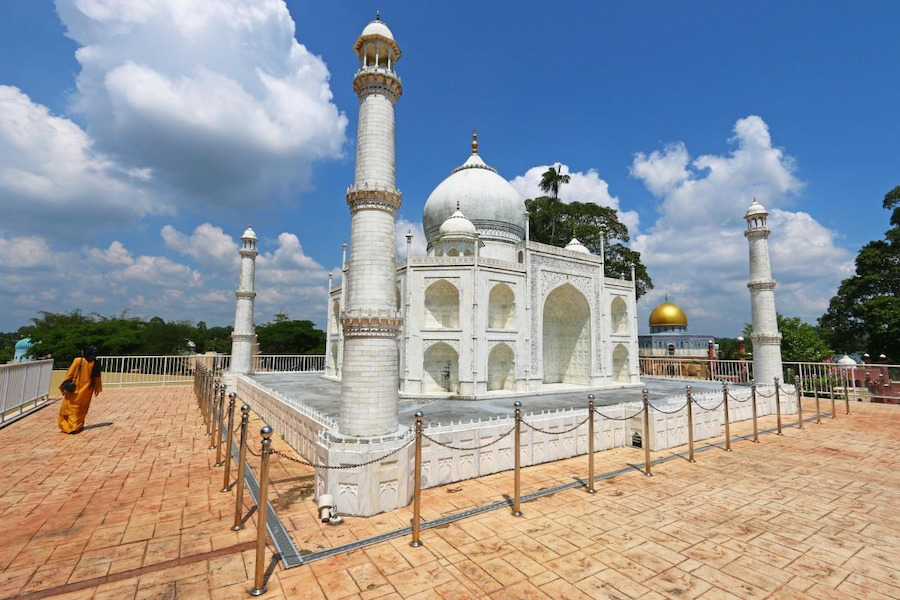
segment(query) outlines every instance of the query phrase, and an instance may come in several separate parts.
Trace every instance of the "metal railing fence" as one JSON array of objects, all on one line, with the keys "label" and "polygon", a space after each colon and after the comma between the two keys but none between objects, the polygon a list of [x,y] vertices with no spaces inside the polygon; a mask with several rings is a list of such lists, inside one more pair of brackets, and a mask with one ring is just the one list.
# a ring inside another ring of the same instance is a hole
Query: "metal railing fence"
[{"label": "metal railing fence", "polygon": [[[874,363],[851,366],[844,366],[837,363],[788,361],[782,364],[782,382],[794,383],[795,375],[800,377],[799,383],[802,395],[811,396],[817,391],[824,396],[842,399],[845,394],[856,400],[900,404],[900,365]],[[749,384],[753,379],[753,360],[714,360],[699,358],[650,358],[639,358],[640,376],[662,378],[716,381],[743,384]],[[756,382],[760,384],[771,384],[771,382]]]},{"label": "metal railing fence", "polygon": [[[97,358],[101,361],[104,386],[111,387],[166,386],[177,385],[193,385],[195,374],[200,367],[216,375],[230,368],[230,355],[218,354],[212,355],[125,356],[102,356]],[[325,355],[254,355],[253,360],[253,367],[256,372],[288,371],[293,372],[311,372],[324,371]]]},{"label": "metal railing fence", "polygon": [[53,366],[53,359],[0,365],[0,423],[4,422],[8,417],[15,416],[16,411],[21,414],[27,404],[32,403],[35,408],[41,399],[49,399],[50,382]]}]

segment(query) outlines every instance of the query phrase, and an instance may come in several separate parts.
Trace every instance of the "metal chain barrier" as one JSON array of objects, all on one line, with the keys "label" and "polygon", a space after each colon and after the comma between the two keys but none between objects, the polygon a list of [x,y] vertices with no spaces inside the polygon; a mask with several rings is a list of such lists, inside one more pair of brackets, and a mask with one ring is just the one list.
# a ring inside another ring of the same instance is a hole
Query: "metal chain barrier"
[{"label": "metal chain barrier", "polygon": [[515,429],[515,425],[511,429],[501,435],[496,439],[483,445],[472,447],[459,447],[446,443],[441,442],[422,432],[422,437],[438,445],[452,450],[465,451],[480,450],[490,446],[499,442],[503,439],[511,434]]},{"label": "metal chain barrier", "polygon": [[626,421],[640,415],[644,412],[644,408],[642,408],[632,415],[619,418],[620,417],[613,417],[606,415],[595,409],[595,413],[601,417],[608,420],[615,421]]},{"label": "metal chain barrier", "polygon": [[378,458],[367,461],[359,464],[345,465],[323,465],[311,463],[303,460],[295,458],[278,450],[273,449],[272,453],[291,462],[319,469],[343,470],[348,469],[352,469],[366,466],[380,462],[408,447],[414,442],[417,436],[413,435],[405,444]]},{"label": "metal chain barrier", "polygon": [[739,403],[749,402],[751,398],[749,397],[742,400],[738,398],[729,392],[728,394],[731,400],[733,400]]},{"label": "metal chain barrier", "polygon": [[772,398],[776,395],[774,391],[772,393],[767,395],[762,393],[759,389],[758,387],[757,389],[757,396],[759,397],[769,399],[767,398]]},{"label": "metal chain barrier", "polygon": [[703,410],[708,411],[714,411],[719,409],[725,402],[724,398],[717,406],[713,407],[706,407],[701,404],[698,400],[692,399],[692,402],[698,407]]},{"label": "metal chain barrier", "polygon": [[687,407],[687,401],[684,406],[669,412],[663,410],[657,407],[656,405],[650,404],[649,405],[652,409],[662,414],[668,415],[672,415],[677,413],[683,410]]},{"label": "metal chain barrier", "polygon": [[560,435],[568,433],[574,431],[583,425],[587,423],[591,416],[589,413],[588,416],[580,423],[567,430],[559,431],[550,431],[539,428],[530,424],[523,419],[520,421],[524,424],[531,429],[538,432],[550,435]]}]

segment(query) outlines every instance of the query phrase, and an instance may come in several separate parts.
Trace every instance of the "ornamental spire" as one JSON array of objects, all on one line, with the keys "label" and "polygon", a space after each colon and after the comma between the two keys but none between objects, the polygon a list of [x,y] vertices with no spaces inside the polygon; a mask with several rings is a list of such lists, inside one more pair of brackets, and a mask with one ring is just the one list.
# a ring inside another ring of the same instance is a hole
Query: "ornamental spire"
[{"label": "ornamental spire", "polygon": [[472,141],[471,145],[472,149],[472,154],[477,156],[478,152],[477,132],[477,130],[473,130]]}]

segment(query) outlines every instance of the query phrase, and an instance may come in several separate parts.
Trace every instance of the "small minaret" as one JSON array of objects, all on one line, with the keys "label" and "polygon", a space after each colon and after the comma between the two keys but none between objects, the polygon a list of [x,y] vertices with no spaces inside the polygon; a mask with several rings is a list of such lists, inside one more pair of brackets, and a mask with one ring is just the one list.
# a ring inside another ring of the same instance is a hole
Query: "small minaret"
[{"label": "small minaret", "polygon": [[241,264],[239,284],[236,293],[236,308],[234,326],[232,336],[231,365],[230,369],[231,373],[247,374],[252,372],[252,354],[255,335],[254,320],[255,276],[255,261],[258,254],[257,245],[258,238],[252,228],[248,228],[241,237]]},{"label": "small minaret", "polygon": [[359,99],[359,112],[355,180],[345,196],[351,213],[350,258],[345,282],[346,298],[340,318],[344,338],[339,421],[339,434],[350,436],[377,436],[398,431],[398,336],[402,323],[396,304],[395,219],[401,203],[401,195],[395,184],[394,106],[402,93],[401,82],[394,69],[401,53],[390,30],[377,16],[366,26],[354,46],[360,65],[352,83]]},{"label": "small minaret", "polygon": [[754,380],[760,385],[772,385],[775,377],[783,378],[782,369],[781,346],[782,335],[778,332],[774,291],[777,283],[772,279],[767,240],[771,232],[766,223],[768,212],[755,199],[746,212],[747,229],[745,233],[749,243],[750,269],[750,279],[747,285],[750,291],[752,316],[753,370]]}]

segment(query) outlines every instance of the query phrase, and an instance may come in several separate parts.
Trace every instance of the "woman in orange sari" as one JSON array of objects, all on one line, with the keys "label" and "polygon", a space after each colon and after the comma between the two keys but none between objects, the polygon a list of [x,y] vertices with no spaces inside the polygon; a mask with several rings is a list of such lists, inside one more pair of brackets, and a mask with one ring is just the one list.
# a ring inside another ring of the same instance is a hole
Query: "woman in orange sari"
[{"label": "woman in orange sari", "polygon": [[80,433],[84,427],[85,418],[89,408],[92,397],[98,395],[102,390],[100,363],[96,360],[97,356],[97,349],[92,346],[86,346],[83,350],[81,357],[75,359],[66,374],[66,380],[71,381],[75,386],[74,392],[66,392],[62,385],[59,390],[64,393],[58,420],[58,426],[63,433],[72,434]]}]

